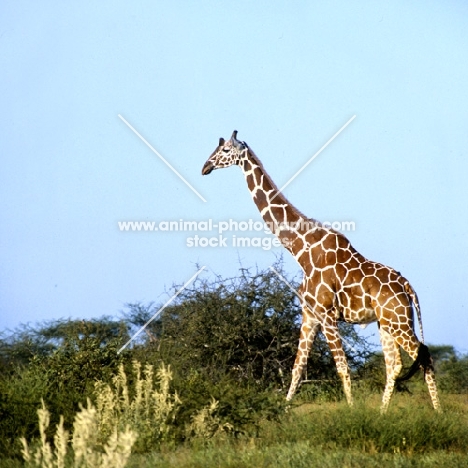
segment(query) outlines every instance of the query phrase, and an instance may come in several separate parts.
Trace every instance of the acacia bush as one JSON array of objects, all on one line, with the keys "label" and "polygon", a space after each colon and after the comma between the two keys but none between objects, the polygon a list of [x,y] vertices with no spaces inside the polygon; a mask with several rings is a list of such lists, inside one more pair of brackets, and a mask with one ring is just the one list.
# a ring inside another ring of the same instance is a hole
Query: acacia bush
[{"label": "acacia bush", "polygon": [[51,427],[59,423],[60,414],[64,416],[65,428],[69,430],[80,404],[86,403],[86,398],[93,390],[95,380],[108,380],[123,359],[116,352],[121,343],[127,336],[125,323],[103,318],[99,320],[85,321],[74,321],[70,320],[56,321],[41,324],[36,327],[23,327],[0,341],[0,353],[3,369],[3,377],[0,381],[0,453],[7,455],[18,455],[20,446],[18,442],[19,437],[24,437],[29,440],[39,436],[36,411],[41,405],[42,399],[50,410]]},{"label": "acacia bush", "polygon": [[[150,324],[143,339],[132,351],[138,355],[139,351],[147,357],[150,352],[153,359],[160,359],[170,364],[175,373],[186,377],[195,372],[214,383],[229,377],[240,384],[253,383],[260,388],[272,388],[283,392],[287,389],[297,349],[301,319],[301,309],[294,291],[270,269],[253,273],[243,269],[239,277],[229,279],[199,280],[190,288],[185,289],[170,306],[166,308],[158,320]],[[328,345],[320,333],[315,342],[307,365],[306,374],[308,380],[324,380],[337,379],[334,362]],[[366,340],[358,335],[352,326],[343,323],[340,329],[351,368],[356,371],[363,365],[371,353],[371,347]],[[136,328],[147,322],[160,308],[152,304],[146,306],[138,303],[129,305],[124,319]],[[281,264],[276,264],[275,269],[284,277],[288,275],[282,270]],[[288,277],[288,282],[297,290],[298,282]]]},{"label": "acacia bush", "polygon": [[430,346],[431,353],[434,359],[436,371],[440,384],[439,386],[442,391],[447,393],[462,394],[468,393],[468,355],[461,355],[457,353],[453,346],[449,345]]}]

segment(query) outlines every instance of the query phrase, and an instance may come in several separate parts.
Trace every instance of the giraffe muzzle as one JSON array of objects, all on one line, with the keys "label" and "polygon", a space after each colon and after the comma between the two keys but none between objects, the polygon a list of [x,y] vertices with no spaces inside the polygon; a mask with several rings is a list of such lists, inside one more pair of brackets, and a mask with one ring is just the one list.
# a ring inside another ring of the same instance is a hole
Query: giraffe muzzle
[{"label": "giraffe muzzle", "polygon": [[206,175],[210,174],[213,170],[214,169],[214,165],[211,161],[207,161],[204,165],[202,171],[202,175]]}]

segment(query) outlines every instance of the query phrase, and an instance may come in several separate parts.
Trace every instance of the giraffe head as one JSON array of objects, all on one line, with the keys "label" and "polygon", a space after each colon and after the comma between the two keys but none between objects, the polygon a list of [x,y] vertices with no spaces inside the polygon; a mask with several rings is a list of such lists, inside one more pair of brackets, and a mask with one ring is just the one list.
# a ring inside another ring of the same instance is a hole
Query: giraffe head
[{"label": "giraffe head", "polygon": [[230,140],[226,141],[222,138],[219,139],[219,145],[205,163],[202,170],[202,175],[206,175],[210,173],[215,169],[218,169],[228,167],[232,165],[238,165],[243,157],[246,155],[247,143],[237,140],[237,131],[235,130],[232,135]]}]

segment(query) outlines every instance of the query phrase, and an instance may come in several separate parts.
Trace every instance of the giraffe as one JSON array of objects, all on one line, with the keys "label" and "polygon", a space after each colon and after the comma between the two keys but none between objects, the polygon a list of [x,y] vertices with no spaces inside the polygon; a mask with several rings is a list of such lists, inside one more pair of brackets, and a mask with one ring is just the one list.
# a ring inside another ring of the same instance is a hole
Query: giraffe
[{"label": "giraffe", "polygon": [[[433,406],[436,410],[440,409],[432,359],[423,338],[420,307],[416,293],[406,278],[392,268],[369,260],[355,250],[344,235],[313,219],[306,217],[286,199],[269,176],[258,158],[247,144],[237,139],[237,131],[234,131],[230,139],[226,141],[220,137],[218,146],[203,166],[202,175],[210,174],[213,170],[238,165],[242,169],[251,195],[265,222],[303,269],[304,276],[297,293],[301,299],[302,317],[298,349],[292,372],[292,379],[286,399],[291,400],[299,385],[316,333],[321,330],[331,350],[338,372],[343,384],[345,397],[349,405],[353,405],[350,372],[338,328],[339,321],[364,325],[377,321],[386,369],[386,381],[381,406],[382,413],[387,410],[396,381],[408,379],[422,367]],[[404,349],[414,361],[406,375],[399,377],[402,367],[400,347]],[[417,338],[413,328],[413,306],[416,311],[420,329],[421,341]]]}]

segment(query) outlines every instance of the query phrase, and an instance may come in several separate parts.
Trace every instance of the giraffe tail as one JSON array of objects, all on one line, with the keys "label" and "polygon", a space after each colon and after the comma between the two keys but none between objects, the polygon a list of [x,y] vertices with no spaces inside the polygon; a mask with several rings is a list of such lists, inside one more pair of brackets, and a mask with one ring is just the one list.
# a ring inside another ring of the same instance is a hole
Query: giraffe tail
[{"label": "giraffe tail", "polygon": [[419,325],[420,334],[421,340],[420,338],[421,343],[424,343],[424,338],[422,320],[421,312],[418,298],[416,293],[408,281],[406,279],[404,286],[407,293],[410,297],[416,311]]},{"label": "giraffe tail", "polygon": [[399,382],[409,380],[421,367],[424,371],[424,375],[429,370],[433,370],[433,362],[428,348],[424,343],[420,343],[416,360],[414,362],[405,374],[399,377],[394,381]]}]

